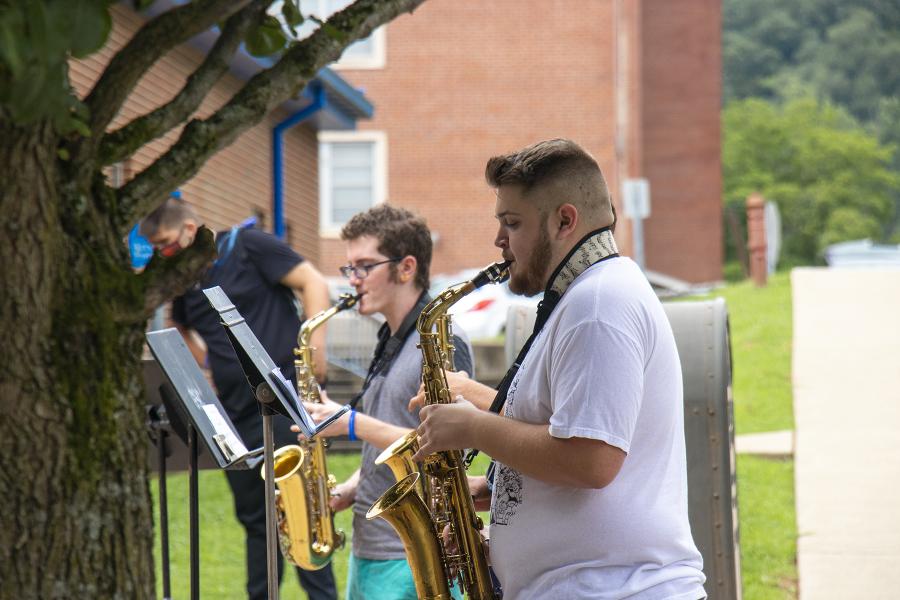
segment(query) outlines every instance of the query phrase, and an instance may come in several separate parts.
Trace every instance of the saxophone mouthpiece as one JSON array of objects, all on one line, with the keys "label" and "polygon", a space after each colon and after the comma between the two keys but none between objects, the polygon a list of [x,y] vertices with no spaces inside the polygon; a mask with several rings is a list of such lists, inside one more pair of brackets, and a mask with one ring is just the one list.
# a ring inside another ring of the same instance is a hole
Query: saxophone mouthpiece
[{"label": "saxophone mouthpiece", "polygon": [[351,308],[358,302],[361,297],[361,294],[354,295],[347,293],[340,295],[337,305],[338,310],[343,310]]},{"label": "saxophone mouthpiece", "polygon": [[472,279],[475,289],[479,288],[489,283],[501,283],[505,281],[509,278],[509,266],[512,261],[504,261],[491,264]]}]

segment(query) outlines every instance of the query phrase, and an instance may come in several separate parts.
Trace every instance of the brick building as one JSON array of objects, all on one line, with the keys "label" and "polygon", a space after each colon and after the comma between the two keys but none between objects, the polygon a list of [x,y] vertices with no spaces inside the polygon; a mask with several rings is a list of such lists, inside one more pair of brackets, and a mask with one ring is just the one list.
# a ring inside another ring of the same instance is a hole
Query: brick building
[{"label": "brick building", "polygon": [[[344,260],[344,248],[336,234],[347,215],[384,199],[420,212],[436,233],[434,273],[484,265],[498,257],[494,247],[493,195],[482,179],[486,158],[547,138],[569,136],[598,158],[621,214],[620,187],[625,178],[647,178],[651,188],[652,214],[644,223],[646,268],[692,282],[721,280],[722,260],[720,146],[721,0],[558,0],[552,3],[541,0],[429,0],[412,15],[400,16],[336,66],[342,76],[365,91],[378,108],[373,119],[360,123],[357,132],[321,135],[321,251],[323,272],[332,273]],[[622,218],[616,236],[625,254],[634,252],[630,223]],[[305,0],[304,9],[325,13],[342,2]]]},{"label": "brick building", "polygon": [[[299,97],[287,102],[208,161],[194,177],[180,188],[184,198],[193,204],[206,224],[215,230],[227,228],[255,215],[267,231],[281,223],[283,236],[301,254],[318,264],[320,248],[318,234],[318,131],[353,128],[357,118],[366,118],[372,114],[372,106],[364,96],[332,71],[324,69]],[[198,66],[215,39],[213,32],[207,32],[168,53],[144,75],[110,127],[115,129],[171,100]],[[73,60],[70,65],[70,80],[79,96],[85,96],[114,55],[144,23],[146,17],[133,11],[125,2],[112,5],[113,27],[105,48],[83,60]],[[230,71],[214,87],[194,117],[205,118],[226,102],[249,77],[268,64],[240,51],[231,62]],[[180,132],[179,128],[141,148],[133,157],[113,167],[109,175],[114,184],[122,183],[148,166],[176,141]],[[176,0],[158,0],[143,15],[153,16],[174,6]],[[274,150],[274,140],[281,138],[280,150]],[[276,208],[276,195],[280,197],[281,208]],[[295,127],[289,125],[305,116]],[[274,158],[280,155],[280,166]]]},{"label": "brick building", "polygon": [[[538,0],[429,0],[412,15],[404,15],[346,51],[334,70],[324,70],[302,97],[287,103],[212,159],[182,189],[211,227],[224,228],[253,214],[262,215],[265,229],[282,231],[289,242],[331,276],[344,261],[344,245],[338,238],[339,227],[353,214],[383,200],[408,207],[425,216],[436,237],[433,273],[450,272],[495,261],[493,195],[482,179],[486,158],[549,137],[570,137],[598,158],[622,217],[616,235],[623,252],[633,255],[632,228],[621,207],[621,183],[628,178],[647,178],[651,188],[652,212],[643,225],[646,268],[695,283],[720,280],[722,261],[720,145],[721,0],[558,0],[550,3]],[[114,128],[172,98],[214,40],[209,32],[168,54],[145,76],[115,122]],[[121,3],[113,6],[114,28],[106,48],[85,60],[72,63],[71,78],[77,90],[84,94],[112,56],[139,27],[143,18]],[[267,64],[241,53],[198,113],[203,117],[226,101],[251,73]],[[115,171],[123,179],[145,167],[177,138],[177,130],[152,143]],[[327,96],[327,108],[276,136],[287,119],[310,109],[320,91]],[[325,17],[351,0],[303,0],[303,11]],[[167,10],[178,0],[157,0],[149,12]],[[275,136],[283,139],[281,154],[272,148]]]}]

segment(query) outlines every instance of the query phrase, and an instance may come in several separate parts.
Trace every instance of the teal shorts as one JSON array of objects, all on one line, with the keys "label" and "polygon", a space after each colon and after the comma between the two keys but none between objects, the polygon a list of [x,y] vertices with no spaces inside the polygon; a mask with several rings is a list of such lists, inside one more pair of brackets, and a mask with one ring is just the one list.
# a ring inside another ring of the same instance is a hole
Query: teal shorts
[{"label": "teal shorts", "polygon": [[[417,600],[414,580],[408,563],[406,559],[392,560],[375,560],[359,558],[350,553],[346,598],[350,600]],[[453,586],[451,593],[455,599],[462,600],[462,594]]]}]

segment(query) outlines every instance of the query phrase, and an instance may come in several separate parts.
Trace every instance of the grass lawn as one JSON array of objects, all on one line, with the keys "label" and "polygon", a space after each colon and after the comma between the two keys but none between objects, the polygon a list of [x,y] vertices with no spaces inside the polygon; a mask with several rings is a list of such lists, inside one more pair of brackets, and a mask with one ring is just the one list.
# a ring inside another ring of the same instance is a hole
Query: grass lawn
[{"label": "grass lawn", "polygon": [[[234,516],[232,498],[223,471],[201,471],[199,478],[200,510],[200,597],[221,600],[245,600],[245,555],[243,530]],[[171,586],[174,598],[188,598],[190,593],[189,566],[188,478],[186,473],[170,473],[167,479],[169,522]],[[348,544],[335,554],[332,563],[341,598],[345,589],[352,515],[350,509],[336,514],[336,526],[348,535]],[[359,466],[359,454],[329,453],[328,460],[329,471],[341,482]],[[287,571],[282,582],[280,597],[284,600],[298,600],[306,598],[294,574]],[[155,542],[157,597],[162,598],[162,574],[160,560],[159,528],[157,526]],[[483,455],[479,455],[469,472],[483,474],[489,460]],[[155,523],[159,524],[158,505],[158,481],[154,478],[150,485],[156,507]],[[482,513],[482,519],[488,523],[487,513]]]},{"label": "grass lawn", "polygon": [[734,373],[733,388],[735,411],[735,428],[737,434],[793,429],[791,379],[792,325],[791,291],[789,273],[775,273],[765,288],[757,288],[749,281],[732,284],[714,292],[711,296],[723,297],[727,304],[731,328]]},{"label": "grass lawn", "polygon": [[[757,289],[749,281],[731,285],[713,293],[727,300],[731,324],[734,371],[735,426],[737,433],[761,432],[793,428],[790,366],[792,335],[790,280],[787,272],[773,276],[767,287]],[[740,455],[737,460],[737,475],[743,588],[743,597],[748,600],[786,600],[796,598],[796,533],[792,460],[776,460]],[[200,477],[201,598],[245,599],[244,540],[242,530],[233,515],[232,501],[223,472],[203,471]],[[187,475],[180,473],[169,475],[170,550],[173,597],[184,598],[189,595],[187,500]],[[340,482],[358,467],[359,455],[330,453],[328,461],[330,469]],[[349,548],[345,548],[335,554],[333,565],[339,588],[343,593]],[[280,596],[286,600],[298,600],[305,597],[292,573],[287,573]],[[351,513],[346,510],[336,516],[337,526],[349,534]],[[157,541],[157,595],[162,598],[162,582]],[[473,467],[475,473],[483,472],[488,460],[482,455]],[[152,489],[155,499],[158,488],[154,479]]]},{"label": "grass lawn", "polygon": [[[730,318],[734,372],[733,390],[736,434],[794,429],[791,384],[792,321],[791,291],[789,273],[776,273],[765,288],[757,288],[749,281],[729,285],[711,294],[725,298]],[[748,600],[787,600],[797,597],[796,546],[797,533],[794,496],[793,459],[778,460],[746,455],[737,455],[738,502],[742,569],[743,597]]]},{"label": "grass lawn", "polygon": [[738,501],[742,570],[743,598],[747,600],[787,600],[797,598],[796,545],[797,533],[794,498],[794,464],[792,459],[779,460],[740,454],[737,458]]}]

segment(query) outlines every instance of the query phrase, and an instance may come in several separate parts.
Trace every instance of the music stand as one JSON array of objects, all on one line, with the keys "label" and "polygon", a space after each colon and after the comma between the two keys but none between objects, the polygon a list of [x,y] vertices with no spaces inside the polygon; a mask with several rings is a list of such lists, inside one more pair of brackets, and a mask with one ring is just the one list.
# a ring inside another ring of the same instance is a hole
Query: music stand
[{"label": "music stand", "polygon": [[275,501],[274,472],[274,437],[272,417],[276,412],[290,418],[298,427],[305,437],[311,439],[348,411],[351,406],[345,405],[317,426],[304,407],[295,390],[268,354],[232,302],[219,286],[202,290],[210,304],[218,314],[249,383],[259,404],[263,422],[263,440],[265,471],[267,566],[269,600],[278,600],[277,551],[276,524],[274,508]]},{"label": "music stand", "polygon": [[[170,328],[147,333],[147,342],[168,383],[157,388],[166,409],[167,420],[179,434],[177,423],[184,423],[189,456],[189,518],[191,599],[199,599],[199,502],[198,459],[201,444],[218,467],[224,469],[250,469],[263,449],[248,451],[177,329]],[[163,465],[165,458],[165,437],[160,435],[161,473],[164,477]]]}]

